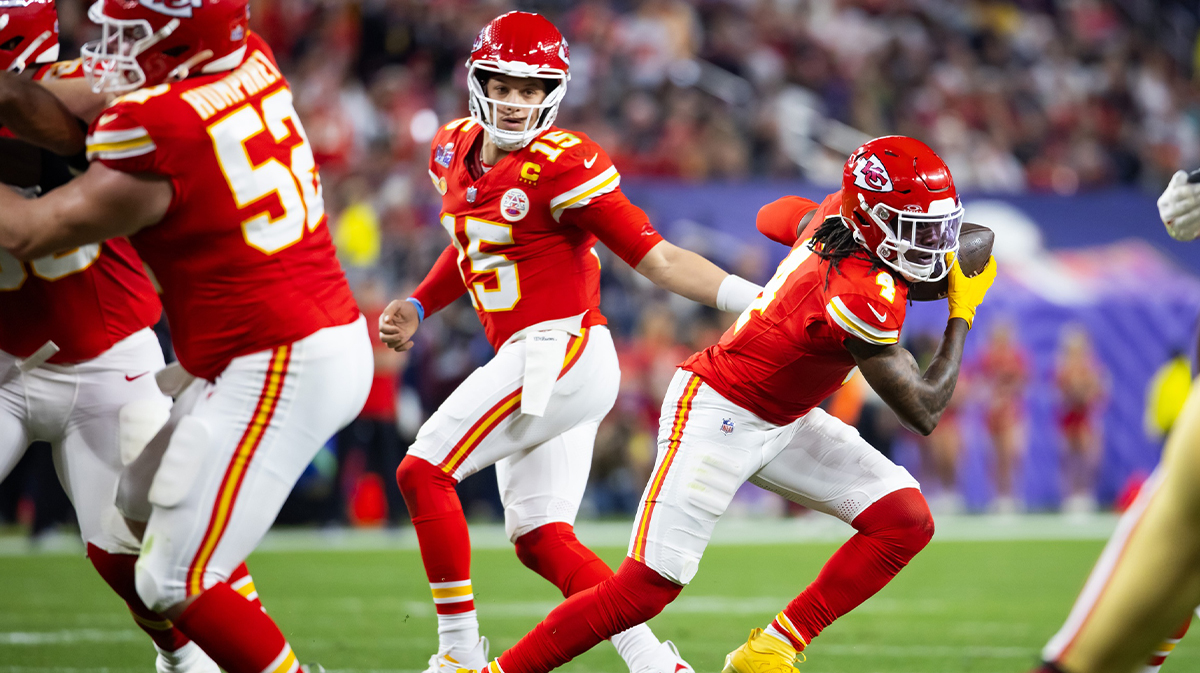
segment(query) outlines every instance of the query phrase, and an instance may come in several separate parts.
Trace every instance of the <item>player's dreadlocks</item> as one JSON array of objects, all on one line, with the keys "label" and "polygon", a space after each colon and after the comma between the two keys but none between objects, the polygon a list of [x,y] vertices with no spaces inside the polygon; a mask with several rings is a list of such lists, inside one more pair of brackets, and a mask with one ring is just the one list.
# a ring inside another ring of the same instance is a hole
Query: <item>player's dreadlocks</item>
[{"label": "player's dreadlocks", "polygon": [[[848,258],[855,257],[872,262],[872,271],[881,270],[890,271],[879,259],[869,254],[855,238],[851,229],[844,224],[840,216],[835,215],[825,219],[819,226],[809,242],[811,249],[822,259],[830,262],[826,271],[825,287],[828,289],[830,274],[835,269],[841,274],[839,266],[841,261]],[[899,282],[907,282],[904,278],[898,277]]]}]

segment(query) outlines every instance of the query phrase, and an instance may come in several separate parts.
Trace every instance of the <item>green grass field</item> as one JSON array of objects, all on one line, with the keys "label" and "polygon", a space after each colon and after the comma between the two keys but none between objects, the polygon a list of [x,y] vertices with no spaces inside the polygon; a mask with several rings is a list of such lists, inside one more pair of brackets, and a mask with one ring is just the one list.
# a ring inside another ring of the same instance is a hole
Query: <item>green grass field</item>
[{"label": "green grass field", "polygon": [[[1040,648],[1061,622],[1103,543],[1095,539],[1067,541],[935,541],[883,592],[829,628],[810,648],[802,673],[913,673],[972,672],[1021,673],[1033,666]],[[420,671],[436,647],[436,622],[417,551],[398,548],[372,551],[263,551],[248,561],[261,595],[303,661],[318,661],[332,671]],[[152,671],[152,650],[123,608],[81,557],[43,554],[0,556],[0,673],[51,673]],[[672,639],[700,673],[718,672],[725,654],[743,641],[751,628],[763,625],[814,576],[836,542],[802,542],[794,544],[713,546],[692,585],[651,624],[661,638]],[[491,639],[493,656],[514,642],[560,600],[555,589],[519,564],[511,550],[479,549],[474,555],[474,586],[484,635]],[[622,673],[626,668],[606,643],[568,665],[565,671]],[[1185,639],[1164,672],[1200,670],[1200,648]],[[623,557],[622,546],[597,549],[613,565]]]}]

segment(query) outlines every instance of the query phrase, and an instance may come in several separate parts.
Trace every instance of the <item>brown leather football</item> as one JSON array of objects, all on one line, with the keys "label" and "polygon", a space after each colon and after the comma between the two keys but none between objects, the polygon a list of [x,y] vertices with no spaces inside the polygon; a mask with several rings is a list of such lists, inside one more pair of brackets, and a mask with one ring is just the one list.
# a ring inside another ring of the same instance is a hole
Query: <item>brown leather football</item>
[{"label": "brown leather football", "polygon": [[[963,222],[960,229],[958,258],[960,266],[966,276],[971,277],[982,271],[991,256],[994,239],[993,231],[981,225]],[[910,288],[908,297],[914,301],[931,301],[943,299],[948,295],[948,277],[935,282],[914,283]]]}]

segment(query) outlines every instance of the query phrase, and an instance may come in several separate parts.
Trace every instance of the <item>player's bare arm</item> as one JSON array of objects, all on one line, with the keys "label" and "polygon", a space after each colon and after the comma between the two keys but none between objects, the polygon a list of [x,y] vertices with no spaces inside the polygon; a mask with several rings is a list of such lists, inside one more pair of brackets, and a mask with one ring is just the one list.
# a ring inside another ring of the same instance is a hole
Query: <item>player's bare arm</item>
[{"label": "player's bare arm", "polygon": [[936,426],[954,391],[960,369],[964,342],[969,329],[965,320],[957,318],[949,320],[942,341],[926,372],[922,374],[913,355],[898,345],[878,346],[848,337],[844,343],[855,359],[864,377],[871,386],[892,409],[905,426],[922,435],[929,435]]},{"label": "player's bare arm", "polygon": [[[85,149],[86,134],[76,115],[53,94],[34,81],[11,72],[0,72],[0,124],[12,131],[18,138],[63,156],[78,154]],[[77,80],[85,85],[85,81]]]},{"label": "player's bare arm", "polygon": [[161,220],[166,213],[173,197],[173,188],[167,179],[146,174],[128,174],[107,167],[100,163],[93,163],[82,176],[38,199],[26,199],[11,189],[0,190],[0,245],[21,260],[31,260],[48,254],[115,237],[130,235]]},{"label": "player's bare arm", "polygon": [[868,383],[893,410],[904,425],[925,436],[931,433],[951,399],[960,369],[964,342],[972,324],[976,310],[996,277],[996,264],[993,258],[976,277],[967,277],[956,262],[949,271],[949,293],[947,299],[950,310],[950,318],[942,341],[925,373],[921,373],[914,357],[906,350],[897,345],[877,346],[850,337],[844,341]]},{"label": "player's bare arm", "polygon": [[92,91],[87,79],[80,77],[62,77],[64,78],[42,79],[37,84],[51,93],[75,117],[89,123],[95,120],[112,101],[115,95],[104,93],[96,93]]},{"label": "player's bare arm", "polygon": [[651,249],[637,266],[636,270],[659,287],[706,305],[739,313],[762,291],[759,286],[726,272],[697,253],[676,246],[666,241],[661,241]]}]

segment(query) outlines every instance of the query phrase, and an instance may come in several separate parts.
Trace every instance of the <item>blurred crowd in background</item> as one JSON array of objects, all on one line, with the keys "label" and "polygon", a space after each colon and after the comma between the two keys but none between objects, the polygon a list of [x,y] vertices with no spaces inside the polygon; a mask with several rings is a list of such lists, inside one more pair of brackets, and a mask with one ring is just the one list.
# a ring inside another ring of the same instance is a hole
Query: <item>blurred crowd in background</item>
[{"label": "blurred crowd in background", "polygon": [[[252,25],[270,44],[295,93],[295,101],[320,166],[334,239],[364,311],[373,321],[389,299],[408,295],[447,243],[436,219],[441,200],[427,181],[429,142],[439,125],[467,114],[465,61],[477,31],[509,8],[542,12],[557,24],[570,42],[571,79],[557,125],[587,133],[606,148],[626,181],[649,177],[694,181],[784,178],[834,185],[848,153],[869,136],[899,133],[924,139],[947,160],[960,190],[982,192],[1041,191],[1064,194],[1120,184],[1156,191],[1179,166],[1200,166],[1199,8],[1190,0],[553,0],[511,3],[456,0],[252,0]],[[377,349],[376,384],[361,418],[323,451],[281,518],[286,521],[401,523],[406,517],[392,473],[421,422],[470,372],[493,355],[465,298],[422,325],[415,350],[403,355]],[[603,309],[617,338],[623,389],[597,440],[586,514],[625,516],[634,510],[655,457],[658,407],[677,362],[716,341],[732,318],[664,294],[604,251]],[[1010,484],[1020,456],[1026,357],[1005,327],[997,327],[979,361],[969,363],[958,397],[985,400],[994,456],[998,511],[1020,508]],[[1081,332],[1063,334],[1059,387],[1064,442],[1073,507],[1087,508],[1089,474],[1095,469],[1095,417],[1102,412],[1107,380]],[[934,436],[920,441],[923,483],[955,510],[954,476],[961,445],[951,411]],[[851,385],[829,405],[886,453],[903,432],[866,386]],[[490,469],[460,486],[467,512],[493,518],[501,515]],[[84,0],[59,0],[66,56],[92,35]],[[10,516],[31,499],[19,470],[0,493],[0,517]],[[730,263],[735,271],[762,284],[773,271],[753,249]],[[938,336],[908,335],[918,357],[931,353]]]}]

